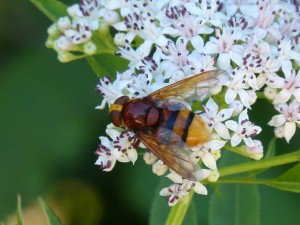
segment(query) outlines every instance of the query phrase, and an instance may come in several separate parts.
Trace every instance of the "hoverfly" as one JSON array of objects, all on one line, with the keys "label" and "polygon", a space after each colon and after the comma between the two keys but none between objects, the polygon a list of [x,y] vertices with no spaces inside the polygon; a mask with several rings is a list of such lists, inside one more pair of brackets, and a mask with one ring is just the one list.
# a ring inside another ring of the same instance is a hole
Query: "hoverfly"
[{"label": "hoverfly", "polygon": [[125,127],[125,131],[132,131],[136,136],[138,145],[141,142],[154,154],[170,168],[185,179],[196,181],[202,179],[202,173],[198,164],[191,156],[191,148],[195,147],[208,141],[210,137],[210,132],[204,121],[197,115],[188,109],[186,102],[190,103],[194,100],[200,98],[199,95],[207,94],[209,88],[218,83],[218,75],[225,72],[222,70],[213,70],[204,72],[182,80],[162,88],[143,98],[139,99],[131,99],[127,96],[121,96],[111,105],[109,110],[112,123],[118,127]]}]

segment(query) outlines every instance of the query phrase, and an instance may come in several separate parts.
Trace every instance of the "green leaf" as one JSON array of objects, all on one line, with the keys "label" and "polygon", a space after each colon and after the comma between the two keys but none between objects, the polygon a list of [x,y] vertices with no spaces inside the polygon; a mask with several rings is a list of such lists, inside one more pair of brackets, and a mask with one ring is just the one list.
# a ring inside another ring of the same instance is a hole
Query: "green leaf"
[{"label": "green leaf", "polygon": [[58,20],[59,17],[62,17],[67,15],[67,6],[62,3],[62,2],[55,0],[31,0],[32,3],[41,11],[52,21],[54,22]]},{"label": "green leaf", "polygon": [[184,220],[182,224],[185,225],[196,225],[200,224],[198,222],[197,210],[194,198],[193,198],[191,202],[185,217]]},{"label": "green leaf", "polygon": [[128,64],[128,61],[120,57],[114,55],[108,54],[98,54],[98,55],[87,57],[87,60],[92,69],[99,78],[104,77],[102,76],[108,75],[111,77],[115,77],[116,75],[116,71],[120,71],[121,72],[125,70]]},{"label": "green leaf", "polygon": [[18,195],[17,198],[17,224],[20,225],[24,225],[23,218],[22,210],[21,199],[20,195]]},{"label": "green leaf", "polygon": [[60,221],[58,219],[54,214],[53,212],[44,200],[40,197],[38,199],[41,205],[41,207],[42,207],[47,219],[48,224],[51,225],[61,225]]},{"label": "green leaf", "polygon": [[[272,138],[268,145],[268,149],[267,147],[266,153],[264,157],[264,159],[269,159],[275,156],[276,152],[276,142],[277,138],[273,137],[275,138]],[[270,168],[263,168],[265,169],[253,170],[249,175],[249,177],[254,176],[265,171]]]},{"label": "green leaf", "polygon": [[[215,189],[218,189],[212,195],[209,202],[208,217],[209,224],[212,225],[258,225],[260,221],[259,217],[260,203],[260,197],[256,185],[234,184],[236,185],[228,184],[218,184],[217,182]],[[222,161],[220,161],[220,166],[229,165],[243,162],[250,160],[235,154],[224,154],[222,157]],[[244,179],[239,177],[234,177],[238,179]]]},{"label": "green leaf", "polygon": [[193,192],[191,190],[188,194],[179,201],[177,203],[175,206],[173,206],[169,214],[166,222],[165,225],[181,225],[186,216],[188,210],[193,196]]},{"label": "green leaf", "polygon": [[298,164],[290,169],[289,170],[278,177],[274,179],[270,180],[270,182],[266,183],[266,185],[282,190],[293,192],[300,193],[300,175],[299,177],[300,171],[300,163],[298,163]]},{"label": "green leaf", "polygon": [[155,192],[155,196],[150,210],[149,225],[161,225],[165,224],[165,222],[171,209],[172,208],[168,206],[168,202],[166,201],[166,197],[162,196],[159,195],[160,190],[168,186],[169,184],[168,180],[164,177],[162,177],[157,188]]},{"label": "green leaf", "polygon": [[[190,201],[192,196],[191,194],[187,197],[190,199],[184,199],[190,202],[184,201],[186,202],[178,202],[175,206],[171,207],[168,206],[168,202],[166,201],[166,197],[159,195],[160,190],[168,186],[171,183],[164,177],[162,177],[155,193],[156,193],[154,200],[151,207],[150,213],[149,224],[152,225],[160,225],[169,224],[176,225],[174,224],[193,225],[198,225],[197,218],[197,212],[195,204],[192,200],[191,204]],[[181,210],[183,207],[185,211],[183,217]]]},{"label": "green leaf", "polygon": [[155,194],[150,211],[149,224],[150,225],[161,225],[165,224],[165,222],[171,209],[168,205],[168,202],[167,202],[165,197],[159,195],[160,190],[168,186],[169,184],[168,180],[164,177],[162,177],[156,189]]},{"label": "green leaf", "polygon": [[257,186],[253,185],[218,185],[218,193],[214,192],[210,200],[209,213],[209,224],[212,225],[257,225],[260,223],[259,214],[259,202],[260,198],[258,193]]},{"label": "green leaf", "polygon": [[276,142],[277,138],[275,137],[273,138],[272,138],[268,145],[267,151],[265,152],[267,152],[264,158],[267,159],[265,158],[270,158],[275,156],[276,152]]}]

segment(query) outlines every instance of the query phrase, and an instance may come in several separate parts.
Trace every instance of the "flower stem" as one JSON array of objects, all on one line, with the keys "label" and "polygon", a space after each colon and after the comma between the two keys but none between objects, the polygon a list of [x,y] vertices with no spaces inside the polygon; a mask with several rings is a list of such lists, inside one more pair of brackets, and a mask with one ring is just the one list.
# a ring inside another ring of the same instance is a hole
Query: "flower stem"
[{"label": "flower stem", "polygon": [[[219,169],[220,177],[240,173],[256,170],[269,168],[272,167],[300,161],[300,149],[296,151],[271,158],[265,159],[258,161],[248,162],[222,168]],[[183,221],[188,208],[192,199],[194,192],[190,191],[186,197],[180,201],[172,208],[166,221],[165,225],[181,225]],[[237,179],[227,179],[221,178],[219,183],[241,183],[241,181]],[[248,182],[244,180],[243,183],[256,184],[262,184],[266,182],[262,178],[261,180],[255,179],[257,180],[249,180]]]},{"label": "flower stem", "polygon": [[174,206],[171,209],[165,225],[181,225],[183,221],[186,214],[188,208],[192,199],[194,192],[191,190],[183,199]]},{"label": "flower stem", "polygon": [[270,168],[270,167],[282,165],[294,162],[300,161],[300,150],[298,150],[291,153],[285,154],[271,158],[265,159],[258,161],[249,162],[230,166],[222,168],[219,169],[220,177],[245,172],[262,169]]}]

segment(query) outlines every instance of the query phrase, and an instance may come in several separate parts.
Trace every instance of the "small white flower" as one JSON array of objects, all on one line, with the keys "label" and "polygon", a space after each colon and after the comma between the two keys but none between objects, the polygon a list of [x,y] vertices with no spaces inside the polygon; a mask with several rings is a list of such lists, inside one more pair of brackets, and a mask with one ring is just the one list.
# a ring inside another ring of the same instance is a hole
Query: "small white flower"
[{"label": "small white flower", "polygon": [[291,70],[293,71],[287,71],[285,74],[284,72],[285,78],[280,77],[278,76],[270,77],[268,81],[267,82],[268,86],[272,88],[282,89],[276,95],[273,102],[275,104],[281,103],[285,103],[293,96],[298,100],[296,101],[300,102],[300,69],[296,75],[296,70]]},{"label": "small white flower", "polygon": [[244,53],[244,48],[240,45],[236,45],[234,44],[234,40],[232,36],[232,33],[228,32],[221,34],[219,29],[216,29],[216,37],[218,38],[212,37],[211,36],[210,41],[207,42],[204,49],[204,53],[207,54],[219,54],[217,60],[218,68],[223,69],[225,70],[231,68],[230,59],[238,65],[241,65],[243,61],[242,56]]},{"label": "small white flower", "polygon": [[116,99],[122,95],[121,91],[114,85],[111,82],[108,77],[104,77],[100,79],[100,83],[101,84],[97,85],[97,89],[104,98],[103,100],[104,104],[104,105],[102,104],[100,105],[103,106],[99,108],[104,108],[105,106],[106,101],[107,102],[110,104],[113,104]]},{"label": "small white flower", "polygon": [[263,147],[261,141],[257,140],[253,140],[254,146],[251,147],[247,146],[246,149],[247,153],[248,153],[252,156],[250,157],[256,160],[260,160],[263,156]]},{"label": "small white flower", "polygon": [[259,40],[263,39],[264,38],[269,34],[271,37],[276,39],[276,40],[280,39],[281,35],[278,29],[275,28],[272,24],[276,15],[275,9],[274,8],[274,4],[272,1],[258,0],[257,5],[258,9],[258,13],[257,24],[255,28],[255,37]]},{"label": "small white flower", "polygon": [[200,72],[213,70],[215,69],[214,65],[215,63],[215,59],[209,55],[207,55],[196,50],[194,50],[189,56],[189,60],[188,58],[189,63],[192,67],[192,70],[196,72],[194,73],[200,73]]},{"label": "small white flower", "polygon": [[[190,192],[192,188],[193,188],[196,193],[204,195],[207,195],[207,190],[204,185],[199,182],[201,181],[194,182],[196,181],[190,181],[181,177],[181,176],[176,173],[172,171],[171,172],[171,173],[166,176],[175,183],[180,184],[181,184],[180,189],[183,193],[186,193]],[[205,169],[204,169],[202,170],[203,176],[202,180],[203,179],[207,178],[210,174],[210,171]]]},{"label": "small white flower", "polygon": [[283,127],[283,134],[287,142],[289,142],[292,137],[295,133],[296,129],[296,124],[300,124],[300,103],[295,100],[291,102],[290,101],[289,105],[285,103],[276,105],[276,110],[283,114],[281,114],[273,116],[271,120],[268,124],[277,128],[280,129],[280,130],[277,130],[277,135],[275,136],[279,137],[282,136],[282,132],[281,130],[282,128],[278,128],[279,127]]},{"label": "small white flower", "polygon": [[290,39],[282,39],[282,40],[278,42],[278,54],[279,58],[278,58],[281,64],[282,69],[285,74],[289,74],[292,69],[292,60],[300,61],[300,53],[294,50],[294,47]]},{"label": "small white flower", "polygon": [[187,45],[187,40],[183,38],[178,38],[175,45],[172,41],[168,41],[167,45],[165,47],[164,55],[162,55],[162,59],[164,60],[162,63],[162,67],[166,68],[165,77],[166,78],[170,78],[176,80],[174,76],[175,72],[179,70],[183,71],[185,75],[191,75],[193,74],[192,70],[192,66],[189,64],[189,60],[188,57],[190,53],[189,52],[186,45]]},{"label": "small white flower", "polygon": [[[190,8],[187,2],[187,4],[179,6],[170,6],[164,11],[158,13],[157,17],[164,28],[162,32],[165,34],[168,34],[172,36],[181,36],[190,39],[193,45],[198,42],[201,38],[198,34],[205,34],[212,33],[213,29],[207,27],[203,22],[202,18],[194,15],[189,11]],[[200,15],[202,14],[197,14]]]},{"label": "small white flower", "polygon": [[228,104],[232,103],[236,98],[238,94],[239,97],[241,102],[245,107],[250,108],[249,95],[247,91],[244,89],[248,89],[249,87],[248,83],[245,80],[245,71],[241,69],[237,69],[233,71],[232,71],[230,80],[229,81],[226,85],[228,86],[228,89],[225,95],[225,102]]},{"label": "small white flower", "polygon": [[262,58],[261,65],[261,72],[257,78],[257,85],[258,89],[259,89],[265,85],[270,77],[272,77],[276,76],[276,72],[278,72],[280,68],[280,63],[278,59],[278,57],[273,58],[269,57],[265,57],[267,58]]},{"label": "small white flower", "polygon": [[216,140],[212,140],[194,149],[193,150],[193,155],[197,160],[201,159],[205,166],[209,168],[209,169],[213,169],[216,170],[217,168],[216,162],[217,158],[214,152],[217,151],[219,155],[220,154],[219,150],[222,149],[226,142],[227,141]]},{"label": "small white flower", "polygon": [[257,80],[256,78],[256,74],[261,72],[262,71],[261,66],[261,59],[250,55],[250,53],[243,58],[243,64],[240,70],[243,70],[244,76],[244,82],[246,82],[252,89],[257,90],[258,90]]},{"label": "small white flower", "polygon": [[143,13],[140,11],[135,7],[135,10],[129,11],[127,13],[124,17],[124,21],[114,24],[114,28],[119,31],[126,32],[127,32],[126,37],[126,38],[130,44],[138,34],[138,36],[139,36],[151,45],[155,43],[159,46],[166,44],[166,40],[165,36],[162,35],[162,29],[156,26],[154,22],[154,15],[153,15],[149,12],[147,13]]},{"label": "small white flower", "polygon": [[98,158],[96,162],[95,163],[96,165],[100,165],[101,169],[103,169],[103,171],[111,171],[114,167],[117,160],[123,162],[129,162],[128,158],[120,151],[113,147],[112,141],[111,143],[108,138],[104,137],[100,137],[101,143],[95,153],[98,155]]},{"label": "small white flower", "polygon": [[260,127],[256,126],[251,122],[249,120],[248,113],[247,115],[247,110],[244,110],[240,115],[238,121],[238,123],[234,121],[230,120],[225,122],[225,125],[231,130],[235,132],[232,137],[231,140],[231,144],[234,148],[236,146],[243,140],[247,146],[252,147],[254,146],[254,141],[253,143],[252,137],[253,137],[260,133],[262,129]]},{"label": "small white flower", "polygon": [[187,194],[183,192],[182,192],[179,184],[173,184],[161,190],[160,193],[161,196],[169,196],[168,198],[168,202],[169,206],[174,206],[178,201],[180,199]]},{"label": "small white flower", "polygon": [[140,98],[144,97],[148,95],[154,91],[151,84],[152,78],[151,74],[140,74],[136,76],[133,76],[132,82],[127,85],[129,93],[136,98]]},{"label": "small white flower", "polygon": [[[183,178],[174,172],[172,171],[167,177],[173,181],[175,183],[168,186],[170,187],[165,188],[160,191],[160,195],[165,196],[169,196],[168,200],[169,206],[173,206],[182,198],[186,195],[193,189],[196,193],[204,195],[207,195],[207,190],[204,185],[199,182],[190,181]],[[203,170],[203,175],[204,175],[203,179],[207,178],[210,175],[210,171],[207,170]]]},{"label": "small white flower", "polygon": [[71,39],[74,44],[78,44],[83,43],[89,41],[92,35],[91,29],[88,23],[82,20],[80,20],[74,25],[74,29],[67,29],[65,32],[65,36]]},{"label": "small white flower", "polygon": [[257,5],[257,0],[238,0],[240,1],[232,0],[227,0],[225,4],[224,5],[226,13],[231,16],[232,15],[236,14],[237,11],[240,11],[243,15],[250,16],[256,18],[258,13],[256,3]]},{"label": "small white flower", "polygon": [[197,15],[201,15],[204,20],[209,22],[209,24],[214,26],[219,27],[221,26],[223,21],[227,19],[226,15],[225,15],[221,12],[218,10],[222,5],[223,4],[219,1],[214,0],[206,1],[208,0],[204,0],[199,2],[199,6],[200,10],[198,10],[198,7],[193,7],[193,4],[191,4],[188,8],[190,11]]},{"label": "small white flower", "polygon": [[[99,26],[99,19],[101,15],[100,10],[101,10],[100,1],[98,0],[81,0],[79,6],[80,12],[81,10],[82,17],[89,25],[92,30],[97,30]],[[81,17],[79,13],[78,17]]]},{"label": "small white flower", "polygon": [[154,155],[151,151],[146,151],[143,157],[144,160],[146,164],[151,165],[155,163],[158,159],[158,157]]},{"label": "small white flower", "polygon": [[[134,164],[137,159],[138,155],[136,149],[133,147],[136,141],[134,133],[125,131],[126,132],[119,133],[119,135],[114,139],[113,140],[113,144],[114,148],[118,149],[119,152],[126,153],[126,154],[129,160]],[[108,134],[112,137],[112,133]],[[113,130],[111,130],[111,132],[115,131]]]},{"label": "small white flower", "polygon": [[116,52],[116,55],[120,56],[130,61],[129,66],[130,69],[135,70],[133,69],[138,69],[137,66],[144,58],[148,56],[151,50],[152,45],[153,44],[149,42],[145,42],[135,49],[130,46],[125,39],[125,46],[119,46],[119,51]]},{"label": "small white flower", "polygon": [[223,109],[218,112],[218,110],[219,106],[216,104],[212,98],[210,98],[206,104],[207,105],[203,106],[205,113],[200,115],[204,120],[208,126],[211,130],[214,129],[217,133],[220,136],[225,139],[230,139],[230,137],[229,132],[227,128],[222,122],[228,119],[232,116],[233,110],[234,109]]},{"label": "small white flower", "polygon": [[245,17],[239,14],[236,14],[231,16],[228,22],[228,26],[224,27],[224,29],[229,29],[227,30],[231,31],[234,40],[239,40],[246,41],[247,37],[251,35],[252,31],[251,29],[248,29],[249,22],[247,21],[247,17]]},{"label": "small white flower", "polygon": [[241,103],[242,102],[238,100],[234,100],[229,104],[229,108],[233,109],[232,117],[234,117],[238,115],[243,111],[244,107],[245,106]]}]

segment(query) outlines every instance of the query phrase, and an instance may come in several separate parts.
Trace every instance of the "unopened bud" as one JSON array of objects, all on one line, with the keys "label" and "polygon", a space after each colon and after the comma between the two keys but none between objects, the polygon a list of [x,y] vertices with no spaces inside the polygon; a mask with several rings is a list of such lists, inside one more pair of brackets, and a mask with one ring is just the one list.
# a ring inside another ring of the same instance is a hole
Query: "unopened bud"
[{"label": "unopened bud", "polygon": [[168,169],[168,167],[160,160],[158,161],[157,162],[153,164],[152,169],[153,173],[154,173],[159,176],[160,176],[166,173]]},{"label": "unopened bud", "polygon": [[85,43],[83,49],[84,53],[88,55],[92,55],[96,53],[97,49],[97,47],[92,41],[88,41],[90,42]]}]

